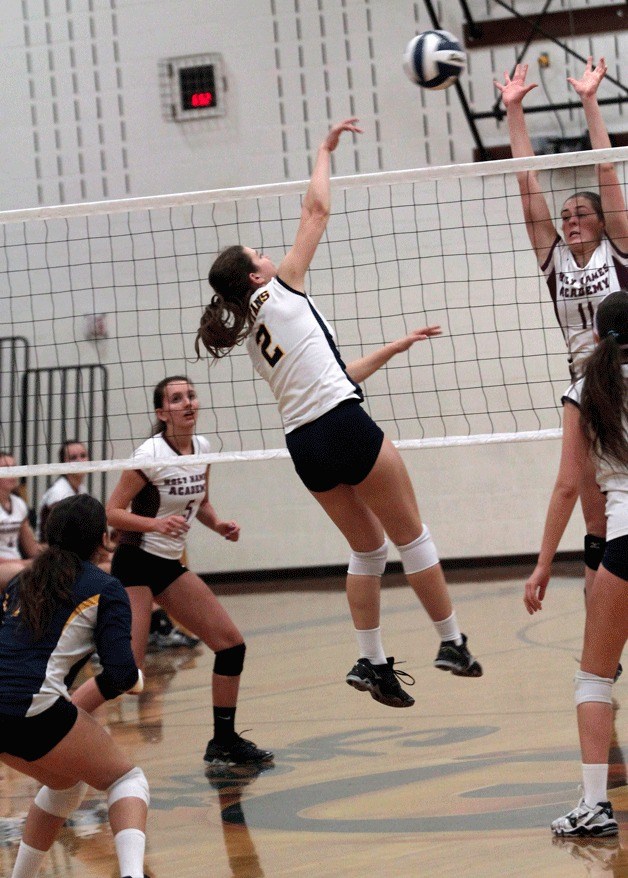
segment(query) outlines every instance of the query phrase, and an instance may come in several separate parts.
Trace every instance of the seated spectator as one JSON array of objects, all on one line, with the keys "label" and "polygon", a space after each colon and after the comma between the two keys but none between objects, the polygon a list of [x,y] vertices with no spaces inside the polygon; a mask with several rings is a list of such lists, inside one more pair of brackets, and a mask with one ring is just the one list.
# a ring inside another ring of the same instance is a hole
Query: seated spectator
[{"label": "seated spectator", "polygon": [[[61,500],[80,494],[87,493],[85,482],[86,473],[74,472],[58,477],[43,495],[38,512],[37,532],[40,541],[45,543],[45,527],[47,518],[53,505]],[[87,449],[81,442],[73,439],[63,443],[59,450],[59,463],[85,461],[89,460]]]},{"label": "seated spectator", "polygon": [[[0,590],[4,589],[12,578],[30,565],[32,559],[41,552],[41,547],[37,540],[29,522],[27,505],[22,498],[15,493],[19,486],[19,480],[16,476],[8,478],[0,478]],[[15,459],[12,453],[7,451],[0,451],[0,468],[15,466]]]}]

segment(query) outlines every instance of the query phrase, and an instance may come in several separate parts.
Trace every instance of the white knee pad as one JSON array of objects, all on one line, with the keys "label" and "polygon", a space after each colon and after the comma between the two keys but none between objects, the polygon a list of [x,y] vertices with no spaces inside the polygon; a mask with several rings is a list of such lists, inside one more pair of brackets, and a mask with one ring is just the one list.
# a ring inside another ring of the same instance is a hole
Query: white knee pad
[{"label": "white knee pad", "polygon": [[87,791],[88,785],[81,780],[77,784],[70,788],[62,790],[54,790],[46,786],[42,787],[37,794],[34,801],[37,806],[47,813],[64,819],[70,816],[79,806],[83,800]]},{"label": "white knee pad", "polygon": [[108,807],[111,807],[114,803],[120,799],[130,797],[142,799],[148,807],[150,803],[150,796],[148,783],[143,771],[138,767],[134,767],[110,786],[107,791],[107,799]]},{"label": "white knee pad", "polygon": [[377,549],[370,552],[357,552],[352,550],[349,561],[348,573],[354,575],[360,575],[381,576],[385,569],[388,552],[388,543],[387,540]]},{"label": "white knee pad", "polygon": [[598,702],[612,704],[612,699],[611,694],[613,682],[613,678],[603,678],[590,673],[579,670],[575,673],[574,681],[575,685],[574,698],[576,705],[588,702]]},{"label": "white knee pad", "polygon": [[397,547],[405,574],[411,574],[420,572],[434,566],[439,563],[439,559],[438,554],[427,525],[423,524],[423,529],[420,536],[412,542],[406,545]]}]

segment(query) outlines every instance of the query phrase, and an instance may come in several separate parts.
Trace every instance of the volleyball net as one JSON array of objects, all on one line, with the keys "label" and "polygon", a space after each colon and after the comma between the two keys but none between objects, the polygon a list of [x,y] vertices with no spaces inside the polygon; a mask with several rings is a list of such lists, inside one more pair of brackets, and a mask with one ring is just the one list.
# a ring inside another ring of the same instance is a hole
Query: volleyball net
[{"label": "volleyball net", "polygon": [[[276,405],[268,387],[255,373],[242,346],[217,363],[195,359],[194,340],[202,311],[210,296],[207,270],[221,248],[239,242],[264,252],[278,263],[295,238],[305,182],[0,213],[0,237],[3,316],[0,345],[0,447],[15,452],[19,475],[50,476],[73,469],[103,471],[128,467],[131,451],[150,434],[154,419],[151,391],[166,375],[187,375],[197,388],[201,405],[198,432],[208,436],[213,447],[207,462],[257,459],[285,455],[285,442]],[[628,148],[532,158],[338,178],[332,180],[332,215],[306,281],[309,294],[334,327],[345,363],[426,324],[441,324],[443,337],[416,344],[365,381],[366,408],[394,442],[404,448],[482,442],[518,441],[560,435],[560,396],[569,380],[566,351],[546,285],[528,241],[515,172],[536,170],[557,219],[564,200],[576,190],[597,189],[595,164],[613,160],[623,180]],[[59,444],[72,437],[88,443],[92,464],[55,464]]]}]

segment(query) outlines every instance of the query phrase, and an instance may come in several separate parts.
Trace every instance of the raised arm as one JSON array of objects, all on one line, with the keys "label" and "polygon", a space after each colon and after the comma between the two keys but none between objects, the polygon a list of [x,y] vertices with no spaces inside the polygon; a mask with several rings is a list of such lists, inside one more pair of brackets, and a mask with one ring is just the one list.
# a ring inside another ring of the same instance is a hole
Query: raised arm
[{"label": "raised arm", "polygon": [[336,149],[342,132],[361,133],[361,129],[356,126],[357,118],[350,118],[334,126],[320,145],[309,185],[303,201],[300,222],[294,243],[279,265],[278,276],[295,290],[303,291],[305,276],[327,224],[330,211],[330,155]]},{"label": "raised arm", "polygon": [[[605,226],[608,237],[625,253],[628,249],[628,216],[626,212],[626,205],[621,185],[613,162],[596,165],[600,194],[605,220]],[[568,81],[580,97],[585,114],[591,143],[593,149],[606,149],[611,147],[610,139],[597,99],[597,90],[607,71],[606,61],[602,57],[594,69],[593,60],[590,56],[581,79],[569,77]]]},{"label": "raised arm", "polygon": [[541,548],[535,569],[525,585],[524,603],[530,615],[542,608],[542,603],[550,577],[552,562],[572,513],[579,494],[580,480],[588,452],[588,444],[580,422],[580,409],[568,401],[564,406],[562,450],[558,474],[551,497],[547,512]]},{"label": "raised arm", "polygon": [[[545,196],[540,186],[536,172],[528,171],[517,174],[527,232],[540,267],[544,265],[555,241],[557,234]],[[525,83],[528,65],[518,64],[512,78],[505,72],[505,83],[494,82],[495,86],[501,93],[503,102],[506,108],[511,150],[514,158],[534,156],[534,152],[526,125],[522,102],[526,94],[537,86]]]},{"label": "raised arm", "polygon": [[394,356],[407,350],[417,342],[441,335],[441,326],[433,325],[414,330],[409,334],[370,353],[363,357],[349,363],[346,367],[346,372],[352,380],[359,384],[388,362]]}]

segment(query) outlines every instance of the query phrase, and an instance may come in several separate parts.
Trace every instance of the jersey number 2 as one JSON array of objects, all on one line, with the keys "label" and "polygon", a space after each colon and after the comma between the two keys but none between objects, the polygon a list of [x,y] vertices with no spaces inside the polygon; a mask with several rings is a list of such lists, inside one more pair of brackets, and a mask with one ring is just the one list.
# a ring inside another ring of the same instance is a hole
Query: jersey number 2
[{"label": "jersey number 2", "polygon": [[256,342],[260,347],[261,353],[270,366],[274,367],[284,354],[283,350],[279,346],[275,346],[272,352],[269,349],[272,343],[271,335],[263,322],[259,327],[255,337]]}]

